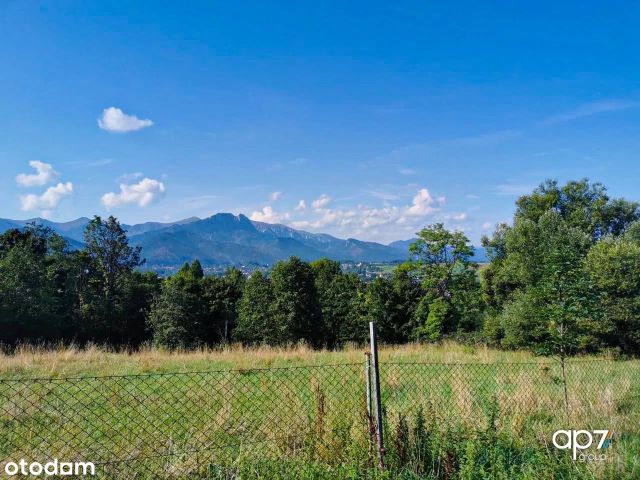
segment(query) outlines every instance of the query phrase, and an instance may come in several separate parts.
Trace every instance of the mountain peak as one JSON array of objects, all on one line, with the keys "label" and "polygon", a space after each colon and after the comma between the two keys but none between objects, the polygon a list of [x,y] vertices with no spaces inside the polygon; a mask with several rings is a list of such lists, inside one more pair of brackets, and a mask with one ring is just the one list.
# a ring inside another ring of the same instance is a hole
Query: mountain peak
[{"label": "mountain peak", "polygon": [[236,215],[232,213],[226,212],[221,212],[213,215],[200,221],[204,222],[222,225],[236,225],[241,224],[254,226],[249,218],[242,214]]},{"label": "mountain peak", "polygon": [[[204,266],[225,264],[244,265],[252,263],[268,265],[295,255],[306,260],[313,260],[325,257],[337,260],[360,261],[392,261],[404,259],[403,252],[378,243],[361,241],[356,239],[343,240],[327,234],[310,233],[279,224],[270,224],[252,221],[245,215],[225,212],[215,214],[203,219],[193,217],[171,223],[149,222],[132,225],[124,225],[132,245],[141,246],[149,268],[161,268],[181,265],[186,261],[199,259]],[[84,228],[90,220],[85,217],[68,222],[59,223],[38,219],[38,223],[46,224],[68,239],[75,241],[74,247],[81,248]],[[22,227],[26,221],[0,220],[0,232],[9,228]]]}]

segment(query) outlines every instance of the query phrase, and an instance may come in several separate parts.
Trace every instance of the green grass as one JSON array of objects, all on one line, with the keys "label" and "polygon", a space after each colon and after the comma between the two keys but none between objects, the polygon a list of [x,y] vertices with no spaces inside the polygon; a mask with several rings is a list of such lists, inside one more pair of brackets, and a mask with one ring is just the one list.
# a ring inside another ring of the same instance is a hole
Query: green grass
[{"label": "green grass", "polygon": [[[243,349],[237,346],[215,351],[166,352],[149,349],[134,353],[118,353],[97,348],[50,351],[26,348],[0,359],[0,458],[11,460],[23,458],[43,462],[50,458],[98,462],[102,478],[431,478],[471,479],[600,478],[640,478],[640,362],[593,358],[575,359],[567,367],[569,409],[565,405],[560,367],[550,359],[534,357],[526,352],[506,352],[448,344],[438,346],[413,345],[384,348],[380,351],[382,395],[385,417],[387,471],[378,470],[367,422],[363,350],[354,347],[340,352],[312,351],[303,346],[287,349]],[[611,429],[617,434],[606,462],[572,462],[568,452],[556,450],[550,443],[555,429]]]}]

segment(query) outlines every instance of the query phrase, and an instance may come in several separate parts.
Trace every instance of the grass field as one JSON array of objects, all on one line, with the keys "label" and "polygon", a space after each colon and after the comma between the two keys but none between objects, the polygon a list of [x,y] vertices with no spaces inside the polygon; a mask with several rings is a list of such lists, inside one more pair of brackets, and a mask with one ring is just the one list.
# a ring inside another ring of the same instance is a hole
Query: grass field
[{"label": "grass field", "polygon": [[[24,458],[40,462],[52,457],[96,462],[102,478],[454,478],[466,479],[519,478],[640,478],[640,361],[615,361],[607,357],[573,359],[567,366],[567,407],[559,364],[524,352],[507,352],[448,343],[441,345],[410,345],[380,349],[380,372],[385,425],[387,471],[378,470],[367,418],[363,349],[352,347],[338,352],[314,351],[302,346],[284,349],[244,349],[238,346],[193,352],[166,352],[150,349],[125,354],[97,348],[47,350],[24,348],[0,358],[0,457],[8,460]],[[570,452],[557,450],[550,443],[555,429],[611,429],[616,435],[604,461],[572,462]]]}]

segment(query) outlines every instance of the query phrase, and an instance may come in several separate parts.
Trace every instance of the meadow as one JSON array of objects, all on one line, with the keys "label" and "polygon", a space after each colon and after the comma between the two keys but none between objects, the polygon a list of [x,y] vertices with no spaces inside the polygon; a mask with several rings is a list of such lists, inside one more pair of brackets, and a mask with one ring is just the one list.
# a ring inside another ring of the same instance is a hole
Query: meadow
[{"label": "meadow", "polygon": [[[431,478],[454,479],[638,478],[640,474],[640,361],[603,356],[571,358],[566,367],[567,398],[559,364],[553,359],[535,356],[525,351],[507,351],[445,343],[441,344],[391,346],[380,348],[380,373],[384,414],[385,470],[380,470],[367,414],[364,349],[354,346],[338,351],[315,351],[303,345],[286,348],[245,348],[238,346],[190,351],[166,351],[150,348],[128,352],[96,347],[47,349],[26,346],[0,357],[0,456],[4,459],[82,459],[95,462],[102,478]],[[607,429],[615,432],[612,446],[605,451],[590,449],[587,453],[607,456],[597,461],[572,461],[570,452],[552,447],[551,436],[557,429]]]}]

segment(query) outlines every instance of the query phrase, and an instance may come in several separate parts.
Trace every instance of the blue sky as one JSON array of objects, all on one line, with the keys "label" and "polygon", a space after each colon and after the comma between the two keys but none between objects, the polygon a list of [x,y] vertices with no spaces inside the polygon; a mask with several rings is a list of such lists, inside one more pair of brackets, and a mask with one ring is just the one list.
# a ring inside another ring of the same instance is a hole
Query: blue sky
[{"label": "blue sky", "polygon": [[462,230],[475,242],[497,222],[511,218],[516,198],[549,176],[563,181],[585,177],[605,183],[612,195],[639,200],[640,100],[639,6],[624,2],[447,2],[286,2],[52,1],[4,1],[0,3],[0,62],[0,218],[27,218],[44,214],[55,221],[111,212],[125,222],[167,221],[228,211],[310,230],[385,242],[409,237],[422,226],[437,221]]}]

